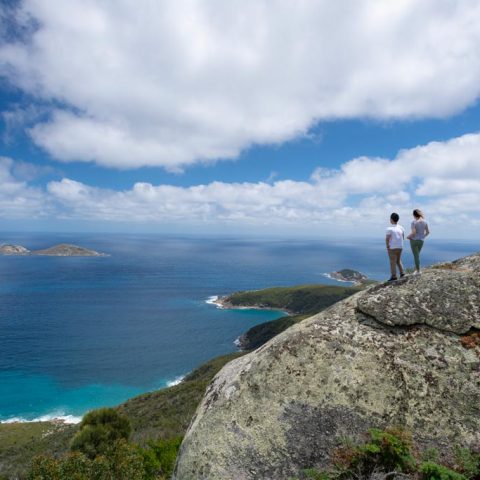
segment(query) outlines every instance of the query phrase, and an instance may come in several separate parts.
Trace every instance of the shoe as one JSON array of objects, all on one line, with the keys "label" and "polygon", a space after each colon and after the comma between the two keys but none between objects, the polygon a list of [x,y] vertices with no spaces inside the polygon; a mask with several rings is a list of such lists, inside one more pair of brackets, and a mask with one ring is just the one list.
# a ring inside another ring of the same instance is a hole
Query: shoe
[{"label": "shoe", "polygon": [[418,275],[421,275],[421,272],[417,270],[414,270],[416,271],[412,274],[416,276]]},{"label": "shoe", "polygon": [[399,279],[395,276],[393,276],[387,281],[390,282],[396,281]]},{"label": "shoe", "polygon": [[400,279],[401,278],[405,277],[405,273],[401,273],[400,275]]}]

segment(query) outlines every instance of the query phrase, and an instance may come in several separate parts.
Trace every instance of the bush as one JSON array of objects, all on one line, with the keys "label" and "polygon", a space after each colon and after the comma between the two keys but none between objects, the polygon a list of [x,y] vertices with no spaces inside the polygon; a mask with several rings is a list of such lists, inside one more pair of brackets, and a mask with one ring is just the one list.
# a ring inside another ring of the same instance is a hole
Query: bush
[{"label": "bush", "polygon": [[454,454],[456,462],[458,469],[463,475],[469,479],[475,480],[480,479],[480,454],[472,452],[467,449],[458,446],[454,448]]},{"label": "bush", "polygon": [[27,475],[27,480],[62,480],[59,469],[58,461],[52,458],[44,457],[34,457],[31,467]]},{"label": "bush", "polygon": [[424,462],[420,467],[420,472],[423,480],[467,480],[465,476],[450,469],[442,465],[432,462]]},{"label": "bush", "polygon": [[148,477],[145,467],[142,454],[137,447],[122,440],[118,440],[106,450],[105,455],[98,455],[93,461],[80,452],[70,453],[59,459],[40,457],[35,458],[27,476],[27,480],[149,480],[157,477]]},{"label": "bush", "polygon": [[160,439],[155,442],[150,442],[148,452],[152,453],[157,463],[159,471],[165,478],[169,478],[172,475],[179,449],[182,441],[182,437],[176,437],[176,438],[164,440],[165,439]]},{"label": "bush", "polygon": [[128,440],[131,430],[130,423],[127,417],[120,414],[115,410],[111,408],[102,408],[97,410],[92,411],[85,415],[80,425],[80,429],[73,439],[71,446],[71,451],[78,451],[83,453],[93,460],[98,455],[105,454],[117,440],[123,439]]},{"label": "bush", "polygon": [[416,462],[411,452],[413,444],[411,437],[408,433],[401,429],[390,428],[385,430],[373,429],[369,430],[369,441],[363,445],[357,446],[347,446],[336,451],[333,458],[334,464],[338,471],[341,477],[347,478],[353,475],[369,476],[374,472],[380,470],[386,472],[412,472],[415,468]]}]

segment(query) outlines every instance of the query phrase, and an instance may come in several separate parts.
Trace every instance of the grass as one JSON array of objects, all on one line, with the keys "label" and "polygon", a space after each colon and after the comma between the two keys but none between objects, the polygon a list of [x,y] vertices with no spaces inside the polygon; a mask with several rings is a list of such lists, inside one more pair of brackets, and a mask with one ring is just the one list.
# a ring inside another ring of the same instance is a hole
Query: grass
[{"label": "grass", "polygon": [[68,450],[70,441],[76,430],[75,426],[51,422],[33,422],[29,423],[22,423],[0,424],[0,477],[2,474],[8,477],[15,478],[24,472],[26,468],[34,456],[42,454],[55,455],[61,454]]},{"label": "grass", "polygon": [[243,355],[243,351],[218,357],[202,365],[186,377],[180,384],[164,389],[140,395],[131,399],[117,407],[120,412],[124,414],[130,419],[132,427],[132,441],[144,445],[151,439],[170,439],[184,435],[188,427],[197,407],[204,395],[206,388],[218,371],[228,362]]}]

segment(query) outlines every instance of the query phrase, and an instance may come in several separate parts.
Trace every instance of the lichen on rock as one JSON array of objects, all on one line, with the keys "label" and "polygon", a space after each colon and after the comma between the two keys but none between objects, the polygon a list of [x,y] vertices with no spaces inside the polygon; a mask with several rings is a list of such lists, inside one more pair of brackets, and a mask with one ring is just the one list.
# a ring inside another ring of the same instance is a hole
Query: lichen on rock
[{"label": "lichen on rock", "polygon": [[395,282],[381,284],[370,289],[368,295],[361,296],[358,300],[357,307],[359,311],[386,325],[405,325],[424,324],[435,328],[460,334],[468,332],[472,328],[480,328],[480,266],[476,255],[464,259],[460,262],[449,264],[426,270],[420,276],[407,276]]}]

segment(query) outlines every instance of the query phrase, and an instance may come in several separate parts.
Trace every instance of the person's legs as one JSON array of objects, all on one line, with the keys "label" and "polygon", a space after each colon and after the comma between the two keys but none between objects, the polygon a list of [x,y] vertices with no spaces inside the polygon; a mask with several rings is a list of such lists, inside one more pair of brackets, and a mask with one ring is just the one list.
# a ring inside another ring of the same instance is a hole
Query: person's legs
[{"label": "person's legs", "polygon": [[388,252],[390,262],[391,274],[391,278],[396,277],[396,255],[395,250],[397,249],[389,249]]},{"label": "person's legs", "polygon": [[396,265],[397,265],[401,276],[405,275],[404,274],[404,268],[401,260],[402,250],[403,249],[399,249],[397,250],[397,254]]},{"label": "person's legs", "polygon": [[413,255],[414,256],[415,268],[417,271],[420,271],[420,252],[423,246],[424,241],[420,240],[411,240],[410,242]]}]

